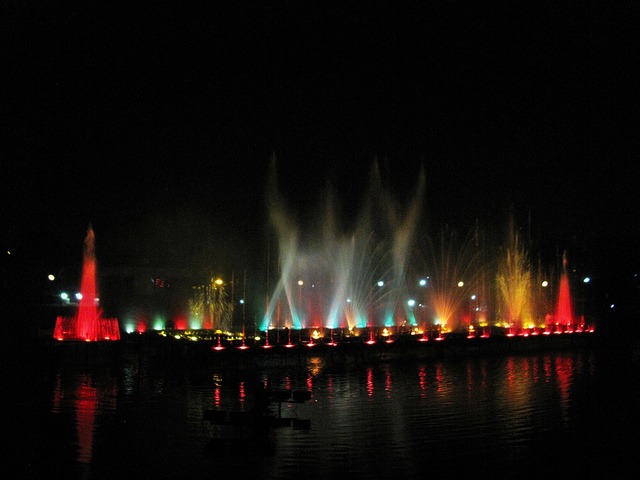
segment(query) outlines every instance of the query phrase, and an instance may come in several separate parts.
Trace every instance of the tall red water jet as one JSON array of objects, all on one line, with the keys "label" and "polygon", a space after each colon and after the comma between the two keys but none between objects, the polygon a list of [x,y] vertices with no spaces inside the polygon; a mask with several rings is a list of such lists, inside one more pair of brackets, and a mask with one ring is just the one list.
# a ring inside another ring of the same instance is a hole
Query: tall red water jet
[{"label": "tall red water jet", "polygon": [[560,281],[559,291],[554,321],[556,326],[556,330],[559,331],[564,327],[569,331],[571,330],[574,323],[573,312],[568,276],[566,266],[567,264],[566,253],[563,257],[563,270]]},{"label": "tall red water jet", "polygon": [[82,341],[119,340],[120,334],[117,318],[102,318],[102,313],[98,306],[97,271],[95,253],[95,233],[90,225],[84,243],[83,265],[80,290],[81,296],[76,316],[72,317],[57,316],[53,337],[58,340],[78,340]]}]

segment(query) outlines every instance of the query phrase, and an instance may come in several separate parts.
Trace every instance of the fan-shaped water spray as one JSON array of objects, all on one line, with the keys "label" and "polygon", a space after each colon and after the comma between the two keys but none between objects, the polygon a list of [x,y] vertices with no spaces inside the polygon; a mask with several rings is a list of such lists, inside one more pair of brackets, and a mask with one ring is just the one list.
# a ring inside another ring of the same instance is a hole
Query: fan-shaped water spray
[{"label": "fan-shaped water spray", "polygon": [[389,192],[383,188],[377,166],[372,169],[369,186],[359,214],[348,228],[341,229],[336,219],[339,205],[328,192],[322,220],[311,227],[318,235],[303,230],[288,208],[277,187],[273,162],[269,192],[270,221],[278,240],[279,274],[275,288],[270,293],[262,328],[316,328],[321,329],[411,326],[416,326],[415,316],[406,305],[408,268],[410,254],[415,242],[415,232],[420,218],[425,176],[421,174],[408,208],[403,210]]}]

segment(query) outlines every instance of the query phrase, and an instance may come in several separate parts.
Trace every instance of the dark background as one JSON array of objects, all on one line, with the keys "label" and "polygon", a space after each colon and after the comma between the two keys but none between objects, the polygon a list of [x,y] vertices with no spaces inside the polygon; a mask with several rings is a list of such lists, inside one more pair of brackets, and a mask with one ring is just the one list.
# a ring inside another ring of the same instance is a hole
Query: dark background
[{"label": "dark background", "polygon": [[637,299],[635,283],[628,286],[638,265],[638,120],[637,109],[638,7],[632,2],[555,3],[550,7],[505,3],[446,2],[406,8],[387,2],[347,6],[339,2],[219,2],[200,8],[181,2],[161,2],[156,5],[116,5],[100,2],[3,2],[2,51],[6,62],[2,93],[2,243],[13,254],[4,275],[4,288],[51,271],[79,271],[83,240],[90,223],[95,230],[100,269],[142,265],[164,267],[201,266],[221,272],[263,269],[268,242],[266,188],[270,162],[275,159],[279,185],[290,206],[301,218],[318,213],[327,182],[337,191],[346,230],[363,200],[371,166],[377,161],[383,183],[401,203],[409,201],[421,170],[425,173],[424,225],[433,233],[448,223],[463,232],[477,224],[499,243],[512,215],[550,259],[563,251],[606,282],[603,295],[622,287]]}]

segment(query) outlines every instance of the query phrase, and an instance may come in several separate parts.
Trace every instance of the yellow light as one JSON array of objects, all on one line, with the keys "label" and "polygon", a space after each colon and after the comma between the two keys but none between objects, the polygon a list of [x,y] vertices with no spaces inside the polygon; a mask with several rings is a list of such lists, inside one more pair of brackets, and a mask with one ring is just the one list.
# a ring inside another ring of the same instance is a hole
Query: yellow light
[{"label": "yellow light", "polygon": [[217,285],[221,285],[223,284],[223,280],[219,278],[215,280],[215,284]]}]

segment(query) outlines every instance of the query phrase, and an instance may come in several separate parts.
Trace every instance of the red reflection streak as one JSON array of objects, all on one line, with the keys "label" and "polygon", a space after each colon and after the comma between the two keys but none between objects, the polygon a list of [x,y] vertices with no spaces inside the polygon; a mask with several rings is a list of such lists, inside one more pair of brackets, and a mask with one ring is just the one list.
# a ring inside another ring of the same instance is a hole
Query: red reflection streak
[{"label": "red reflection streak", "polygon": [[313,391],[313,377],[310,375],[309,375],[306,382],[308,391],[311,392]]},{"label": "red reflection streak", "polygon": [[549,356],[545,356],[544,359],[544,365],[543,369],[544,369],[545,382],[549,382],[551,378],[551,374],[552,370],[551,365],[551,360]]},{"label": "red reflection streak", "polygon": [[245,392],[245,386],[244,381],[241,381],[239,384],[239,399],[242,404],[243,402],[244,404],[246,395]]},{"label": "red reflection streak", "polygon": [[437,390],[439,393],[443,391],[443,385],[444,377],[441,364],[436,365],[436,378],[435,376],[436,382]]},{"label": "red reflection streak", "polygon": [[374,390],[373,373],[371,368],[367,368],[367,378],[366,382],[367,388],[367,393],[369,397],[372,397],[373,395]]},{"label": "red reflection streak", "polygon": [[90,461],[92,453],[92,448],[94,429],[94,424],[97,401],[97,393],[96,389],[88,384],[89,380],[85,378],[83,382],[78,388],[75,406],[77,421],[79,444],[78,461],[85,463]]},{"label": "red reflection streak", "polygon": [[467,388],[470,393],[473,389],[473,373],[470,362],[467,365]]},{"label": "red reflection streak", "polygon": [[387,370],[385,377],[385,390],[387,393],[387,398],[391,397],[392,386],[391,373]]},{"label": "red reflection streak", "polygon": [[420,394],[421,398],[426,398],[427,394],[427,386],[426,375],[426,371],[424,367],[421,367],[418,374],[419,378]]},{"label": "red reflection streak", "polygon": [[515,368],[514,359],[510,356],[507,361],[507,386],[512,387],[514,383],[515,377]]},{"label": "red reflection streak", "polygon": [[535,361],[533,364],[532,370],[533,380],[536,385],[539,381],[539,366],[538,361]]},{"label": "red reflection streak", "polygon": [[287,390],[291,390],[291,379],[288,375],[286,378],[285,376],[285,389]]},{"label": "red reflection streak", "polygon": [[56,378],[56,383],[55,387],[53,391],[52,408],[52,413],[60,413],[60,406],[61,402],[64,397],[64,392],[63,394],[60,375],[59,372]]},{"label": "red reflection streak", "polygon": [[556,372],[562,400],[562,404],[563,406],[567,405],[567,401],[569,397],[569,390],[572,382],[571,381],[573,365],[573,360],[568,357],[564,358],[558,358],[556,361]]},{"label": "red reflection streak", "polygon": [[214,404],[217,408],[218,407],[221,405],[221,396],[220,387],[218,386],[216,386],[214,390]]}]

